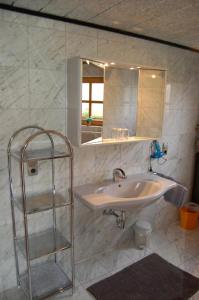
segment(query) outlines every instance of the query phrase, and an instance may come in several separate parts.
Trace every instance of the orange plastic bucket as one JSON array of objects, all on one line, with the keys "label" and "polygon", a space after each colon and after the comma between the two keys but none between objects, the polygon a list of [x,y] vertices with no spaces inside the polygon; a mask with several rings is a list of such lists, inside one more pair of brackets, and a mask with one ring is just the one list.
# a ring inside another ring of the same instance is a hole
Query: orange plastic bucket
[{"label": "orange plastic bucket", "polygon": [[190,230],[196,228],[198,223],[198,219],[199,213],[196,211],[194,211],[187,207],[184,207],[180,208],[180,224],[182,228]]}]

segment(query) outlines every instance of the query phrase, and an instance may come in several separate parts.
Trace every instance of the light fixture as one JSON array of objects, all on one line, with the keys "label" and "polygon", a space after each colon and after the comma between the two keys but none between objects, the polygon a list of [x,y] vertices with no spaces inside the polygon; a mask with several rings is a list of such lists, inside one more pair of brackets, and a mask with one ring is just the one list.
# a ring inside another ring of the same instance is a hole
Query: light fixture
[{"label": "light fixture", "polygon": [[154,79],[156,78],[156,75],[154,74],[153,73],[151,77]]},{"label": "light fixture", "polygon": [[135,67],[131,67],[128,69],[132,70],[136,68]]},{"label": "light fixture", "polygon": [[142,67],[138,66],[135,68],[139,69]]},{"label": "light fixture", "polygon": [[133,27],[133,30],[139,32],[143,31],[143,28],[139,27],[135,26],[137,27]]},{"label": "light fixture", "polygon": [[107,63],[105,63],[104,66],[107,67],[110,65]]},{"label": "light fixture", "polygon": [[112,62],[109,64],[114,65],[115,65],[115,62]]},{"label": "light fixture", "polygon": [[90,63],[89,60],[86,60],[86,62],[89,66]]},{"label": "light fixture", "polygon": [[114,25],[119,25],[121,23],[119,21],[115,20],[111,23]]}]

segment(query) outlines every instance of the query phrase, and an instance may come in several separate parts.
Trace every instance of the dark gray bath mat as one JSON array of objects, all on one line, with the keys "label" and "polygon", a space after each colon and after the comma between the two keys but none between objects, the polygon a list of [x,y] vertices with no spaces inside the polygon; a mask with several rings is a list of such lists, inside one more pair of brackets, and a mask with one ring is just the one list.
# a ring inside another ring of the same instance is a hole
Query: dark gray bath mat
[{"label": "dark gray bath mat", "polygon": [[187,300],[199,290],[199,279],[186,272],[183,271],[169,263],[156,254],[152,254],[139,261],[106,279],[94,284],[87,289],[98,300]]}]

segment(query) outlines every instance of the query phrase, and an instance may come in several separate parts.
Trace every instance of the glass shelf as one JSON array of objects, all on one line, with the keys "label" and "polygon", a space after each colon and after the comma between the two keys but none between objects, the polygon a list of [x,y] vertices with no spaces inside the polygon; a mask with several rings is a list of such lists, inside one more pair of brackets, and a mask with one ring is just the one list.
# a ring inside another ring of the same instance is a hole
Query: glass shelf
[{"label": "glass shelf", "polygon": [[[52,201],[53,201],[52,197],[52,193],[48,192],[40,194],[37,195],[34,195],[27,197],[26,202],[26,212],[27,214],[31,214],[48,210],[53,208],[53,204]],[[65,199],[62,195],[58,194],[56,194],[55,197],[55,206],[56,208],[66,206],[71,204],[69,203],[67,203]],[[15,201],[16,204],[19,209],[23,212],[23,206],[22,199],[20,198],[16,198]]]},{"label": "glass shelf", "polygon": [[[58,292],[61,292],[72,287],[72,285],[71,281],[58,264],[54,262],[44,262],[46,263],[39,264],[31,267],[32,281],[32,289],[33,299],[40,299],[45,298]],[[20,278],[22,288],[23,288],[27,295],[28,293],[28,278],[27,273],[24,273]]]},{"label": "glass shelf", "polygon": [[[28,150],[25,152],[24,159],[25,162],[30,161],[37,160],[35,161],[42,160],[55,159],[69,157],[71,156],[65,152],[61,150],[55,149],[54,152],[54,157],[52,154],[52,149],[50,148],[46,148],[42,149]],[[15,159],[20,160],[21,160],[21,151],[19,150],[13,150],[11,154]]]},{"label": "glass shelf", "polygon": [[[49,229],[49,230],[42,232],[36,234],[36,233],[33,234],[29,236],[29,246],[30,260],[33,260],[41,257],[47,255],[55,253],[59,251],[62,251],[67,249],[71,247],[71,244],[58,232],[60,231],[56,231],[56,235],[54,235],[54,233],[53,229]],[[23,253],[24,257],[26,257],[25,248],[25,240],[24,238],[21,238],[17,239],[17,244],[22,253]]]}]

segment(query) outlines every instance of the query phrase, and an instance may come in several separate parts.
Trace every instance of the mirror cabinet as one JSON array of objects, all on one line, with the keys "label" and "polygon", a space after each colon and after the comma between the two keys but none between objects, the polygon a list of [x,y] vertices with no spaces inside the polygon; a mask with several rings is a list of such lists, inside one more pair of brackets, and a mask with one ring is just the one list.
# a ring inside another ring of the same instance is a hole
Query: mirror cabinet
[{"label": "mirror cabinet", "polygon": [[113,143],[120,143],[151,139],[156,139],[161,137],[163,120],[165,92],[166,70],[154,69],[132,65],[124,65],[111,62],[110,63],[92,60],[85,58],[74,57],[69,59],[67,68],[68,84],[67,91],[68,105],[67,109],[68,113],[68,136],[74,145],[78,146],[83,145],[91,145]]}]

